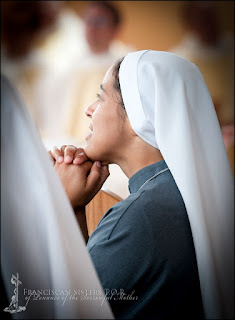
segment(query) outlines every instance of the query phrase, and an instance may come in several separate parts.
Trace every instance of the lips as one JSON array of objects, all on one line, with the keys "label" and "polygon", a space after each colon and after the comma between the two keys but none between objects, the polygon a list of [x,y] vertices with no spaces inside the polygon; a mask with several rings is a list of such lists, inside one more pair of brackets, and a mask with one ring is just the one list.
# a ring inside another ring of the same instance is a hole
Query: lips
[{"label": "lips", "polygon": [[87,135],[85,139],[87,140],[92,136],[93,132],[93,127],[91,123],[90,123],[89,127],[90,131],[88,135]]}]

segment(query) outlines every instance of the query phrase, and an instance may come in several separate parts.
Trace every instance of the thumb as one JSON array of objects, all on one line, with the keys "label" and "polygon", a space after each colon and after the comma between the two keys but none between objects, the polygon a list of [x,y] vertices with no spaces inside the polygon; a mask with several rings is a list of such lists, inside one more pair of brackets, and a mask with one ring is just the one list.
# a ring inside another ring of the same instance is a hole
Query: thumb
[{"label": "thumb", "polygon": [[110,173],[109,174],[108,166],[101,166],[101,163],[98,161],[96,161],[93,165],[90,171],[90,173],[87,179],[87,188],[89,188],[92,192],[92,190],[96,191],[100,189]]}]

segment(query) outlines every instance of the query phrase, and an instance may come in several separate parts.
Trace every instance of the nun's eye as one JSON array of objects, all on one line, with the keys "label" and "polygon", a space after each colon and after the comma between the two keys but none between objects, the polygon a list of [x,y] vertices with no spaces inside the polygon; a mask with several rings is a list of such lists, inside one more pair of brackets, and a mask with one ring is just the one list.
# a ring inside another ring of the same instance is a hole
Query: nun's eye
[{"label": "nun's eye", "polygon": [[100,102],[101,98],[100,94],[97,94],[98,99]]}]

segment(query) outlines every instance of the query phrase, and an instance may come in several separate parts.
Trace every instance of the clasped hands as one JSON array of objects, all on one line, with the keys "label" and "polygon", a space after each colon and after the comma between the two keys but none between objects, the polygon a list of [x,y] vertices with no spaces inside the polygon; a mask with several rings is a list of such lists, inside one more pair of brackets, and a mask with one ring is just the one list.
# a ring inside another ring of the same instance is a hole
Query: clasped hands
[{"label": "clasped hands", "polygon": [[83,207],[89,203],[101,188],[103,184],[109,175],[108,165],[102,165],[100,161],[95,161],[94,163],[90,161],[82,148],[77,148],[71,145],[63,145],[60,150],[57,146],[48,152],[54,162],[54,166],[61,180],[72,206],[75,210],[78,208]]}]

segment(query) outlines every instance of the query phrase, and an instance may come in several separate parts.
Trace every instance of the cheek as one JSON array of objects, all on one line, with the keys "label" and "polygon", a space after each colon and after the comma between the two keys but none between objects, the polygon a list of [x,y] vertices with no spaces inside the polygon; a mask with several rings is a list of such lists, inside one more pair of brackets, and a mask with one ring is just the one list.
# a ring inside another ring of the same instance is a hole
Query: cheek
[{"label": "cheek", "polygon": [[122,133],[118,129],[111,121],[104,124],[106,125],[102,124],[99,128],[97,126],[88,142],[86,148],[85,146],[85,151],[88,157],[93,161],[97,160],[104,161],[113,161],[114,157],[119,151],[122,145]]},{"label": "cheek", "polygon": [[115,123],[115,115],[112,109],[112,106],[108,103],[101,103],[103,102],[99,103],[92,116],[92,121],[94,129],[94,133],[97,134],[102,134],[103,130],[104,131],[110,130],[110,128],[112,125],[112,123]]}]

